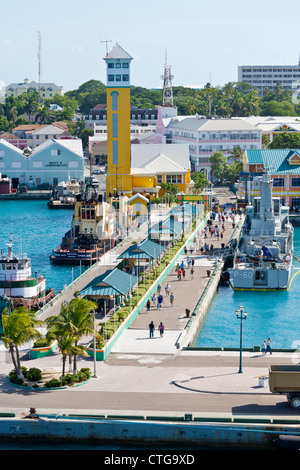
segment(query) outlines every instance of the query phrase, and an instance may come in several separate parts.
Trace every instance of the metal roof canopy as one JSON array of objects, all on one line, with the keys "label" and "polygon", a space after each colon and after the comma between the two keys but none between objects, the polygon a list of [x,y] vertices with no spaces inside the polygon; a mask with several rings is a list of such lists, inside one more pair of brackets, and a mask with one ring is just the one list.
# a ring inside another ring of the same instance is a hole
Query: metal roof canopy
[{"label": "metal roof canopy", "polygon": [[145,238],[141,243],[133,245],[126,249],[122,254],[118,256],[118,258],[127,259],[157,259],[165,249],[161,245],[150,240]]},{"label": "metal roof canopy", "polygon": [[184,214],[191,215],[195,215],[199,212],[199,208],[197,204],[194,205],[189,203],[184,203],[184,204],[176,206],[175,208],[171,209],[168,215],[180,215]]},{"label": "metal roof canopy", "polygon": [[105,273],[97,277],[92,281],[83,289],[79,293],[79,295],[86,296],[97,296],[101,297],[105,296],[122,295],[126,295],[131,289],[138,281],[138,277],[127,273],[117,268],[106,271]]},{"label": "metal roof canopy", "polygon": [[169,234],[174,235],[172,234],[179,235],[182,231],[182,223],[180,223],[176,221],[169,217],[169,218],[161,222],[159,222],[152,227],[148,228],[148,233]]}]

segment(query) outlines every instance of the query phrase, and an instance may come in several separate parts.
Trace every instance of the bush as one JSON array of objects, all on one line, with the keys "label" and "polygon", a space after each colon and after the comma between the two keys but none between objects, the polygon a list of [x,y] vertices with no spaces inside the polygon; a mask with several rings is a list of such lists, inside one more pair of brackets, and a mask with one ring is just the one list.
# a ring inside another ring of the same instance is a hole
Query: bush
[{"label": "bush", "polygon": [[32,381],[38,381],[42,379],[42,374],[40,370],[41,369],[35,368],[30,368],[28,371],[27,376],[27,380]]},{"label": "bush", "polygon": [[54,378],[44,384],[45,389],[46,388],[50,388],[61,387],[62,385],[61,380]]}]

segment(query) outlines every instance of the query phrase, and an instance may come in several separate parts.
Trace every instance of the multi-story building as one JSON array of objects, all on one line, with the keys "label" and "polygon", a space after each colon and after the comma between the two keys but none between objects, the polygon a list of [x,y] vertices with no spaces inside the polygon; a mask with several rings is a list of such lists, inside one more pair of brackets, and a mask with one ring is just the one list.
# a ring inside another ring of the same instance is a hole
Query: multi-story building
[{"label": "multi-story building", "polygon": [[187,116],[178,118],[170,115],[168,119],[158,117],[157,132],[158,139],[162,140],[162,133],[164,130],[164,138],[166,143],[181,144],[188,144],[192,171],[205,171],[208,176],[210,176],[210,165],[209,158],[215,151],[222,151],[227,158],[232,150],[238,145],[242,150],[251,149],[257,149],[261,148],[262,142],[262,131],[258,128],[242,119],[207,119],[203,116]]},{"label": "multi-story building", "polygon": [[64,91],[62,86],[58,86],[53,83],[38,83],[34,81],[30,81],[26,78],[24,82],[18,83],[12,83],[5,87],[5,97],[11,96],[16,97],[22,94],[27,93],[28,90],[32,89],[36,91],[40,91],[40,96],[44,99],[49,99],[57,94],[60,95],[64,95]]},{"label": "multi-story building", "polygon": [[283,90],[288,90],[293,91],[299,88],[300,84],[300,61],[298,65],[256,65],[248,66],[244,65],[238,67],[238,81],[249,83],[252,87],[257,89],[259,93],[261,97],[265,88],[274,89],[279,82]]},{"label": "multi-story building", "polygon": [[[298,209],[300,208],[300,153],[299,149],[262,149],[258,150],[246,150],[243,159],[243,170],[251,175],[260,175],[267,171],[270,173],[272,181],[272,193],[274,197],[280,197],[283,204]],[[247,201],[252,200],[255,196],[259,196],[259,188],[250,177],[247,183],[243,181],[236,186],[238,190],[237,195],[240,200],[246,198],[246,186],[247,188]]]},{"label": "multi-story building", "polygon": [[[132,105],[130,107],[130,124],[134,129],[134,127],[144,129],[142,128],[147,128],[146,130],[151,130],[155,131],[156,124],[158,112],[157,109],[140,109]],[[107,104],[99,104],[92,108],[89,112],[85,117],[85,127],[92,129],[99,129],[107,127]]]},{"label": "multi-story building", "polygon": [[[66,126],[62,123],[55,123],[42,125],[36,124],[31,124],[21,125],[17,127],[12,130],[13,134],[23,140],[23,142],[26,142],[26,145],[23,145],[23,148],[27,147],[34,148],[40,145],[46,141],[53,138],[55,139],[62,138],[72,138]],[[22,148],[19,144],[18,148]]]},{"label": "multi-story building", "polygon": [[31,151],[30,149],[21,150],[4,140],[0,138],[0,172],[3,178],[10,178],[13,188],[17,188],[18,184],[25,184],[30,188],[38,188],[44,185],[52,186],[56,186],[59,182],[74,178],[80,181],[84,179],[84,160],[82,146],[82,141],[78,139],[65,140],[61,139],[52,139],[45,142]]}]

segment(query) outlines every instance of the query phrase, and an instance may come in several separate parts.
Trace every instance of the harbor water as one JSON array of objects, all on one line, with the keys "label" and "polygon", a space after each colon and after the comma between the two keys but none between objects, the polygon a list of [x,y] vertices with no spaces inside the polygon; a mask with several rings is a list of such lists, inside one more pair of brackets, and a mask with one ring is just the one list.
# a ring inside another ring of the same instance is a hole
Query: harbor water
[{"label": "harbor water", "polygon": [[[235,311],[242,306],[248,314],[242,325],[243,348],[251,348],[255,346],[262,346],[264,340],[271,338],[273,349],[300,349],[300,275],[295,274],[300,270],[300,262],[293,260],[292,277],[295,273],[289,291],[235,291],[229,286],[220,286],[207,314],[202,327],[194,343],[194,347],[238,348],[240,343],[240,321],[236,317]],[[294,255],[300,259],[300,227],[295,226],[294,231]]]},{"label": "harbor water", "polygon": [[14,201],[1,200],[0,203],[0,215],[1,219],[0,230],[0,248],[7,254],[7,245],[10,240],[11,232],[13,241],[13,253],[17,256],[24,254],[31,258],[32,275],[43,275],[46,279],[46,289],[52,288],[56,294],[63,289],[65,284],[69,284],[81,274],[86,267],[73,266],[61,266],[53,265],[50,261],[50,256],[53,249],[60,244],[63,236],[71,227],[71,222],[74,210],[49,210],[46,200],[28,201],[24,200]]},{"label": "harbor water", "polygon": [[[219,287],[202,327],[194,344],[195,347],[212,348],[239,348],[240,328],[240,321],[236,317],[235,311],[242,305],[248,313],[247,319],[243,321],[243,347],[261,346],[264,340],[271,337],[273,349],[289,349],[300,348],[300,274],[295,276],[289,291],[267,292],[248,292],[244,291],[234,292],[231,287]],[[49,257],[53,249],[60,244],[62,237],[70,228],[73,214],[73,210],[48,210],[47,201],[23,201],[0,201],[1,222],[0,227],[0,248],[7,252],[7,243],[9,243],[11,231],[13,236],[13,251],[16,256],[26,252],[31,259],[32,271],[45,276],[47,289],[52,287],[56,294],[80,275],[86,267],[73,266],[59,266],[51,264]],[[295,227],[294,238],[294,254],[300,259],[300,227]],[[300,263],[295,258],[292,273],[296,273],[300,268]]]}]

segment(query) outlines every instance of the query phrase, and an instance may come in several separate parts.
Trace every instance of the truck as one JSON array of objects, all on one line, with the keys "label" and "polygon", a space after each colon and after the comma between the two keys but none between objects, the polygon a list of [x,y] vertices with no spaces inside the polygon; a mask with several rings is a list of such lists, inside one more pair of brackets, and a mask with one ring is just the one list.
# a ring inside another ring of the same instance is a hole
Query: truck
[{"label": "truck", "polygon": [[286,394],[288,402],[293,409],[300,410],[300,364],[292,364],[290,365],[270,365],[269,370],[269,388],[272,394]]}]

